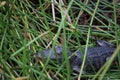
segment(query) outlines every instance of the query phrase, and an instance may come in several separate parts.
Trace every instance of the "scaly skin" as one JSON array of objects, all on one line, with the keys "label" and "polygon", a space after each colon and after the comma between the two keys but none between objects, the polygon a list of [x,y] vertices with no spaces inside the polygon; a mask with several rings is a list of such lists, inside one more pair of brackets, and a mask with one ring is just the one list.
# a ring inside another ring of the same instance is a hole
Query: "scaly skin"
[{"label": "scaly skin", "polygon": [[[111,47],[108,47],[110,43],[103,41],[103,43],[101,40],[99,44],[99,41],[98,44],[102,46],[98,47],[96,47],[88,48],[87,55],[87,57],[85,63],[84,69],[88,72],[94,71],[92,70],[94,69],[96,71],[101,68],[101,67],[109,58],[114,53],[115,49],[116,48],[109,46]],[[62,60],[62,52],[63,50],[61,46],[56,46],[54,50],[52,49],[47,49],[43,51],[38,53],[38,57],[42,58],[42,59],[50,57],[51,60],[57,60],[55,59]],[[74,71],[79,72],[81,67],[82,62],[82,58],[84,55],[84,50],[82,51],[83,52],[77,51],[75,55],[72,55],[72,51],[68,50],[68,55],[72,57],[70,59],[70,64],[72,68]],[[105,42],[105,45],[102,45],[104,44]],[[100,43],[102,42],[102,44]]]},{"label": "scaly skin", "polygon": [[[92,48],[88,48],[86,61],[85,64],[84,69],[89,72],[92,71],[93,71],[93,69],[96,71],[101,68],[101,67],[108,59],[113,53],[115,50],[115,48],[107,47],[94,47]],[[82,56],[85,56],[83,55],[84,53],[85,52],[81,53],[79,52],[81,51],[78,51],[76,56],[73,56],[70,60],[71,67],[74,68],[72,69],[78,72],[80,71],[80,69],[82,62]]]}]

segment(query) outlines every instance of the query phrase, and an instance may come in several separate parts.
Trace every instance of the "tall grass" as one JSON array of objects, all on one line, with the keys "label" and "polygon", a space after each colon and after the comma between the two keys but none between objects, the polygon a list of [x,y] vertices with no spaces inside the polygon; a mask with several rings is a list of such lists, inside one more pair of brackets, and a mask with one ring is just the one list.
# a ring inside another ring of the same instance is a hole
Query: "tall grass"
[{"label": "tall grass", "polygon": [[[84,64],[87,52],[88,47],[92,47],[96,46],[96,40],[105,40],[110,42],[114,44],[116,44],[116,48],[119,44],[120,37],[119,16],[119,12],[120,4],[114,0],[112,1],[106,0],[83,0],[85,1],[77,0],[41,0],[37,3],[33,3],[32,0],[7,0],[5,1],[0,1],[0,79],[4,80],[8,79],[13,80],[13,79],[18,80],[28,80],[26,79],[35,80],[74,80],[75,78],[82,79],[83,77],[87,79],[95,79],[97,78],[102,80],[103,79],[119,79],[120,77],[120,72],[119,68],[120,58],[118,52],[119,52],[119,48],[118,46],[117,50],[107,63],[95,74],[91,73],[85,74],[82,75],[82,71],[84,70]],[[63,58],[62,62],[56,61],[52,61],[49,56],[47,60],[42,60],[34,56],[39,52],[42,51],[47,48],[53,48],[57,45],[61,45],[63,48]],[[70,64],[69,58],[67,52],[68,48],[73,51],[82,50],[82,48],[85,48],[85,53],[82,66],[80,72],[81,73],[76,73],[71,69]],[[118,53],[118,61],[117,65],[113,65],[111,70],[109,67],[112,63],[114,58]]]}]

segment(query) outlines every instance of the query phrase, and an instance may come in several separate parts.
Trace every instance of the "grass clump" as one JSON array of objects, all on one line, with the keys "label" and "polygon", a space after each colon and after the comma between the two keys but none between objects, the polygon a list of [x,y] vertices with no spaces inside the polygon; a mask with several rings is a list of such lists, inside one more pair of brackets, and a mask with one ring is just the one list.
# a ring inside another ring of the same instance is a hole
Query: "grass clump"
[{"label": "grass clump", "polygon": [[[92,47],[96,45],[95,44],[96,40],[105,40],[111,42],[117,46],[119,45],[120,35],[119,18],[120,14],[119,9],[120,7],[119,0],[96,0],[83,0],[85,1],[79,0],[39,0],[7,0],[5,1],[0,1],[0,79],[8,79],[12,80],[13,79],[18,80],[16,79],[25,80],[29,79],[32,80],[73,80],[76,78],[81,79],[79,78],[83,79],[83,77],[87,79],[96,79],[97,77],[102,80],[103,79],[118,79],[120,78],[119,65],[120,60],[119,53],[118,56],[118,62],[117,66],[112,66],[116,68],[111,69],[107,69],[110,67],[104,68],[108,65],[111,65],[114,57],[119,51],[119,47],[118,46],[117,50],[113,56],[109,61],[109,62],[104,65],[102,70],[99,72],[95,74],[86,74],[82,75],[81,73],[83,70],[86,56],[84,56],[84,60],[82,66],[81,71],[79,74],[75,73],[71,70],[70,63],[68,57],[67,51],[68,47],[71,50],[75,51],[80,50],[85,47],[85,55],[87,52],[88,47]],[[49,57],[45,62],[38,58],[35,58],[34,55],[40,51],[42,51],[47,48],[53,48],[57,45],[61,45],[64,49],[63,54],[63,59],[64,59],[61,63],[56,61],[56,62],[51,61]]]}]

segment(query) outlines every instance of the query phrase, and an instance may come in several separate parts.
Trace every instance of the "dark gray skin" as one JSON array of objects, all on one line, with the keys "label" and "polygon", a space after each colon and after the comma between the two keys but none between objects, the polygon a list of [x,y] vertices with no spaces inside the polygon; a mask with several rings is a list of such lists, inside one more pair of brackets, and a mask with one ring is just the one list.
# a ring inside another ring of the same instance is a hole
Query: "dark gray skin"
[{"label": "dark gray skin", "polygon": [[[103,46],[105,47],[98,47],[88,48],[86,61],[85,64],[84,69],[88,72],[92,72],[94,69],[96,71],[100,69],[102,65],[106,62],[113,53],[115,50],[115,48],[107,47]],[[72,67],[74,71],[79,72],[80,70],[80,69],[82,62],[82,56],[84,55],[81,55],[85,52],[81,53],[79,50],[77,53],[77,56],[75,56],[69,60],[72,60],[70,61],[71,63],[71,67]]]},{"label": "dark gray skin", "polygon": [[[50,57],[51,60],[57,60],[55,59],[62,60],[62,54],[63,50],[61,46],[55,46],[55,49],[47,49],[38,53],[37,56],[38,57],[42,59],[44,59]],[[69,51],[67,52],[69,56],[72,54],[71,51],[67,50]]]},{"label": "dark gray skin", "polygon": [[[100,45],[100,46],[89,48],[88,49],[87,54],[86,58],[87,56],[85,63],[84,69],[88,72],[94,71],[92,70],[94,69],[96,71],[100,69],[101,67],[109,58],[114,53],[115,49],[111,43],[104,41],[99,40],[99,41],[96,42]],[[38,52],[38,57],[43,58],[41,59],[46,58],[50,57],[51,60],[57,60],[55,59],[61,60],[62,58],[62,52],[63,50],[61,46],[56,46],[54,50],[50,49],[47,49],[39,53]],[[82,61],[82,59],[84,55],[84,49],[82,52],[78,51],[77,51],[75,55],[72,55],[72,51],[68,50],[68,55],[72,57],[69,59],[70,61],[71,68],[75,71],[79,73],[81,67]]]}]

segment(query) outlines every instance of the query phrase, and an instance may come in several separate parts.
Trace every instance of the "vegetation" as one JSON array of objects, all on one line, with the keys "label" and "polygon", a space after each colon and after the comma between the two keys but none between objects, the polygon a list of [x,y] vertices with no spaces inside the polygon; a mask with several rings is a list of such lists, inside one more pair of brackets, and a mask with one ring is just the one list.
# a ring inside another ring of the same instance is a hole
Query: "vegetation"
[{"label": "vegetation", "polygon": [[[1,0],[0,3],[0,79],[3,80],[29,80],[27,79],[34,80],[73,80],[78,78],[79,79],[101,79],[120,79],[120,58],[118,53],[120,49],[120,45],[117,49],[114,54],[110,59],[98,72],[92,73],[81,74],[83,69],[84,68],[84,64],[82,65],[81,72],[77,73],[73,72],[70,66],[68,58],[67,49],[68,48],[74,51],[79,50],[83,49],[81,48],[86,48],[96,46],[96,40],[103,40],[108,41],[118,46],[120,39],[120,4],[120,0],[7,0],[5,1]],[[64,59],[61,63],[57,61],[51,61],[49,57],[47,60],[43,61],[35,56],[38,52],[43,50],[46,48],[54,48],[55,45],[59,45],[63,46],[64,50],[63,54]],[[109,67],[112,63],[113,60],[116,55],[118,56],[118,60],[117,65],[112,65],[112,69],[109,69]]]}]

